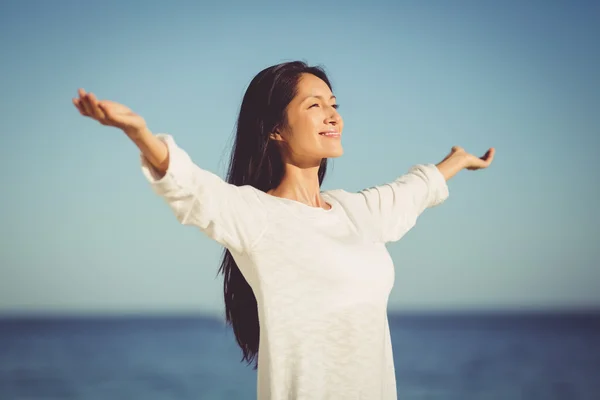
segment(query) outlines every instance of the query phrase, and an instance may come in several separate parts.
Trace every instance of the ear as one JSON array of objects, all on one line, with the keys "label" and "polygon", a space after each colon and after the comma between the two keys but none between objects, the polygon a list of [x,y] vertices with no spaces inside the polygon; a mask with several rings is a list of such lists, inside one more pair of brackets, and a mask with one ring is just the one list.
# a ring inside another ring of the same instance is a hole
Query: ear
[{"label": "ear", "polygon": [[275,132],[270,133],[269,137],[271,141],[272,140],[277,141],[282,141],[283,139],[279,131],[277,130],[273,131]]}]

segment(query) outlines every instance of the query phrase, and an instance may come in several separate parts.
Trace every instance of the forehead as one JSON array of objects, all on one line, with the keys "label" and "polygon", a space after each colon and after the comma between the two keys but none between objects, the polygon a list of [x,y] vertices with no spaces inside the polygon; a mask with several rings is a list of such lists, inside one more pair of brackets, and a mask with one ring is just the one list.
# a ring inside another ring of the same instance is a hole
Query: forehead
[{"label": "forehead", "polygon": [[320,97],[324,97],[329,98],[333,94],[327,84],[323,80],[319,78],[314,75],[305,73],[301,75],[297,85],[297,98],[301,101],[307,97],[311,96]]}]

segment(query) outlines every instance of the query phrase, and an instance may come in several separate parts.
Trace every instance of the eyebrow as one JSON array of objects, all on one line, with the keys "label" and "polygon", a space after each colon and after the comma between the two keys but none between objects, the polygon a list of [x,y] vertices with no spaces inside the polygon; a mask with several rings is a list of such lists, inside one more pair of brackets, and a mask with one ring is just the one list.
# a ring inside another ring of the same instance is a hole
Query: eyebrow
[{"label": "eyebrow", "polygon": [[[316,95],[318,96],[308,95],[310,96],[306,96],[301,102],[303,102],[308,99],[311,98],[318,98],[324,100],[323,96]],[[332,95],[329,100],[334,99],[338,100],[337,99],[335,95]]]}]

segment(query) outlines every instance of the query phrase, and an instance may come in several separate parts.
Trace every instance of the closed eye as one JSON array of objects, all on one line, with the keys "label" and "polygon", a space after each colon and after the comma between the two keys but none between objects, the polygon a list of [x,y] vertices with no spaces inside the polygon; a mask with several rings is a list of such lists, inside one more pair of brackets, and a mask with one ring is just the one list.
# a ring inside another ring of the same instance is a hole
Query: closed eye
[{"label": "closed eye", "polygon": [[[335,109],[338,109],[339,108],[339,104],[335,104],[331,106]],[[312,105],[308,108],[311,108],[316,106],[318,107],[319,105],[320,104],[316,103]]]}]

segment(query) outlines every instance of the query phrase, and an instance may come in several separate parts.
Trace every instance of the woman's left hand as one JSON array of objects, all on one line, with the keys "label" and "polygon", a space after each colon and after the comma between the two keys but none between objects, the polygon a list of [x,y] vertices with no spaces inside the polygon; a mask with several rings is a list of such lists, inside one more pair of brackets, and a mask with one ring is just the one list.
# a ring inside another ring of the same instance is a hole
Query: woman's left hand
[{"label": "woman's left hand", "polygon": [[483,169],[489,167],[492,162],[495,154],[495,150],[492,146],[482,157],[478,157],[467,152],[462,147],[458,146],[453,146],[451,154],[452,155],[460,156],[463,161],[463,168],[470,170],[474,170]]},{"label": "woman's left hand", "polygon": [[451,151],[441,162],[436,165],[439,170],[447,181],[457,174],[461,169],[476,170],[486,168],[492,163],[495,152],[495,148],[490,148],[481,158],[468,153],[461,146],[454,146]]}]

